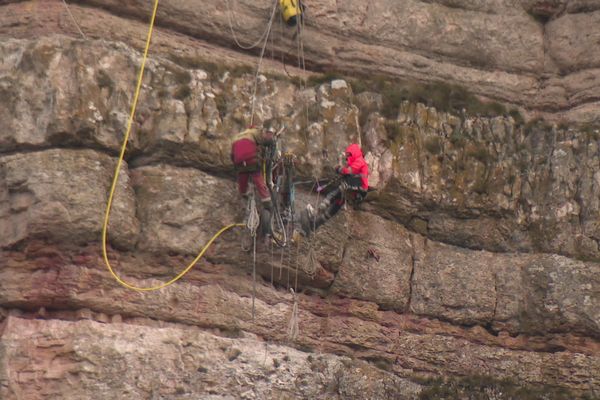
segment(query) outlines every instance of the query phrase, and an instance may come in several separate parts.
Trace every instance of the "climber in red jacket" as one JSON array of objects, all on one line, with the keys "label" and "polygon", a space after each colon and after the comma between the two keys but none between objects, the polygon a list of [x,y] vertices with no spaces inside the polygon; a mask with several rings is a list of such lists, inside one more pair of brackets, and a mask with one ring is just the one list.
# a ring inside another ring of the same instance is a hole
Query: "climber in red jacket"
[{"label": "climber in red jacket", "polygon": [[364,160],[362,150],[358,144],[351,144],[346,148],[346,152],[345,154],[348,166],[339,168],[336,172],[348,176],[354,176],[360,179],[360,185],[357,180],[353,186],[361,187],[357,190],[368,191],[368,178],[369,170],[366,161]]},{"label": "climber in red jacket", "polygon": [[316,215],[309,206],[301,216],[302,231],[307,235],[314,231],[337,213],[341,209],[345,202],[345,197],[350,196],[352,200],[358,203],[364,199],[369,189],[368,180],[369,169],[367,164],[363,157],[362,150],[358,144],[350,144],[346,149],[345,153],[346,161],[346,166],[337,166],[336,171],[342,178],[340,184],[326,196],[319,206]]},{"label": "climber in red jacket", "polygon": [[272,130],[263,130],[255,128],[249,128],[236,135],[233,140],[231,150],[231,158],[238,175],[238,190],[243,197],[248,196],[248,182],[251,177],[263,203],[270,203],[271,199],[263,177],[260,172],[259,155],[259,146],[267,146],[274,143],[273,134]]},{"label": "climber in red jacket", "polygon": [[259,146],[265,147],[274,144],[274,132],[270,129],[265,129],[249,128],[237,134],[233,139],[231,150],[231,159],[234,165],[237,175],[238,191],[245,200],[249,194],[249,179],[251,178],[260,198],[262,206],[261,219],[261,231],[265,234],[270,234],[270,227],[271,197],[263,176],[260,171],[259,152]]}]

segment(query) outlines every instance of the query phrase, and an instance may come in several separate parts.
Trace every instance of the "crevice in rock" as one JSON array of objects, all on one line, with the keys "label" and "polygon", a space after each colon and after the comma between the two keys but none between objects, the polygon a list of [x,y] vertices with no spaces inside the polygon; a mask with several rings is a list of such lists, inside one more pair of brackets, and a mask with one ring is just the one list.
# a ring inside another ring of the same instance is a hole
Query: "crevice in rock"
[{"label": "crevice in rock", "polygon": [[119,153],[117,150],[112,150],[100,145],[86,144],[82,143],[80,144],[51,144],[39,146],[35,145],[20,145],[7,149],[0,149],[0,157],[11,156],[15,155],[37,153],[52,150],[90,150],[105,154],[112,157],[118,157]]},{"label": "crevice in rock", "polygon": [[[179,168],[190,168],[195,169],[216,177],[228,179],[232,179],[232,173],[226,169],[208,168],[193,162],[173,162],[172,158],[159,159],[157,160],[151,159],[144,153],[137,151],[129,155],[126,153],[124,159],[128,165],[129,171],[133,171],[139,168],[150,166],[158,166],[167,165]],[[94,151],[111,157],[116,159],[119,155],[118,151],[100,145],[86,144],[68,144],[62,145],[52,144],[43,146],[27,145],[20,145],[14,148],[6,150],[0,150],[0,158],[25,154],[31,154],[54,150]],[[141,159],[145,162],[136,162]],[[151,154],[150,149],[147,154]]]},{"label": "crevice in rock", "polygon": [[233,172],[233,168],[229,170],[225,168],[212,167],[206,163],[198,163],[185,160],[178,160],[172,157],[168,157],[152,158],[152,149],[146,149],[143,153],[137,152],[128,159],[125,157],[131,171],[141,168],[146,167],[167,165],[172,167],[181,168],[189,168],[198,170],[216,177],[223,178],[232,179],[234,175]]},{"label": "crevice in rock", "polygon": [[462,7],[458,4],[454,3],[451,1],[429,0],[419,0],[420,2],[428,4],[437,4],[442,7],[453,10],[472,11],[479,13],[495,15],[495,13],[489,10],[483,10],[473,7]]}]

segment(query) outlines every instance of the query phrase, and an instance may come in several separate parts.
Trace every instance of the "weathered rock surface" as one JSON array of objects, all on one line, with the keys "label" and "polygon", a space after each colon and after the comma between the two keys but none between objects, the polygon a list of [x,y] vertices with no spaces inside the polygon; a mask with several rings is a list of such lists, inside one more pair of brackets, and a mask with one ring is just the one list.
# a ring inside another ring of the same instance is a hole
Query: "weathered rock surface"
[{"label": "weathered rock surface", "polygon": [[326,354],[308,354],[286,347],[261,341],[255,337],[233,339],[216,336],[193,327],[182,325],[167,324],[161,327],[119,323],[101,323],[89,320],[73,321],[43,321],[9,317],[6,322],[1,349],[9,363],[3,363],[0,369],[0,394],[4,399],[119,398],[151,398],[172,399],[193,398],[222,399],[327,399],[367,397],[373,399],[417,399],[420,386],[367,363]]},{"label": "weathered rock surface", "polygon": [[[405,311],[410,301],[411,289],[410,284],[413,267],[413,251],[411,240],[413,236],[401,226],[371,214],[357,213],[352,216],[347,228],[352,237],[345,247],[344,256],[338,273],[331,289],[333,293],[374,302],[384,308]],[[369,249],[374,252],[369,255]]]},{"label": "weathered rock surface", "polygon": [[[0,246],[5,247],[17,246],[31,239],[55,240],[76,245],[98,240],[101,231],[103,219],[100,211],[105,208],[110,181],[116,164],[113,157],[91,150],[50,149],[46,151],[22,153],[0,157]],[[135,244],[140,226],[135,213],[136,203],[126,164],[121,171],[113,205],[114,211],[110,226],[112,241],[120,247],[131,248]]]},{"label": "weathered rock surface", "polygon": [[[400,108],[397,120],[387,120],[372,112],[363,128],[357,127],[358,110],[349,86],[333,90],[329,84],[301,90],[290,83],[265,77],[259,81],[258,121],[274,118],[287,127],[283,147],[298,155],[298,172],[306,178],[322,177],[330,172],[339,151],[348,140],[357,140],[358,129],[364,131],[366,156],[372,166],[373,181],[381,191],[372,197],[375,212],[403,223],[432,239],[471,248],[498,251],[540,251],[587,259],[600,260],[600,227],[597,216],[600,211],[599,145],[596,132],[538,124],[518,125],[509,117],[484,118],[455,116],[418,104],[404,103]],[[85,42],[56,37],[26,42],[10,40],[0,48],[4,62],[1,68],[5,92],[13,94],[2,98],[4,113],[1,120],[6,129],[0,132],[0,143],[4,151],[43,149],[55,146],[85,146],[116,154],[127,120],[125,111],[132,96],[130,83],[135,77],[135,65],[140,59],[123,45],[96,43],[92,54]],[[228,138],[250,120],[252,84],[251,75],[228,75],[222,82],[200,69],[189,70],[164,60],[150,60],[126,158],[133,167],[164,162],[180,166],[189,166],[220,174],[230,171]],[[72,57],[100,59],[100,64],[91,61],[82,73]],[[39,73],[31,73],[27,65],[45,65]],[[44,104],[48,104],[43,119],[35,112]]]},{"label": "weathered rock surface", "polygon": [[[0,327],[0,396],[10,398],[120,396],[176,398],[203,395],[215,398],[416,398],[420,390],[414,379],[484,374],[530,385],[545,385],[574,391],[573,396],[600,392],[600,152],[597,131],[564,125],[522,124],[508,116],[484,118],[444,113],[422,104],[403,102],[395,118],[384,118],[382,96],[376,93],[355,94],[343,79],[302,89],[283,79],[259,75],[255,122],[271,119],[286,126],[283,148],[297,155],[298,178],[309,181],[330,175],[338,153],[350,140],[362,142],[377,190],[359,209],[341,212],[311,239],[282,250],[257,242],[257,287],[252,284],[252,254],[241,251],[242,230],[226,231],[207,252],[199,265],[181,280],[158,292],[134,292],[119,286],[104,266],[99,244],[107,195],[127,119],[140,55],[125,44],[41,35],[47,29],[27,15],[12,14],[19,22],[14,31],[35,25],[42,37],[35,40],[8,39],[0,44]],[[229,159],[229,137],[250,121],[253,75],[230,65],[216,71],[203,64],[175,63],[164,58],[176,33],[158,31],[156,56],[149,60],[111,216],[109,259],[117,274],[134,285],[151,286],[169,280],[191,262],[206,241],[224,225],[241,221],[244,212],[237,196]],[[448,29],[449,42],[437,42],[433,61],[468,69],[468,57],[454,52],[475,35],[494,31],[494,22],[525,22],[524,11],[511,2],[453,1],[409,2],[415,16],[402,29],[433,30],[432,16]],[[383,4],[349,4],[356,8],[356,16],[329,3],[308,6],[327,30],[351,43],[376,28],[387,41],[425,58],[429,39],[405,44],[384,22],[370,19]],[[530,45],[525,43],[496,58],[491,66],[531,80],[542,66],[549,73],[589,74],[594,55],[547,64],[548,53],[512,59]],[[205,10],[183,1],[161,10],[159,25],[201,36],[189,15],[201,20],[214,11],[212,43],[219,43],[225,5],[207,2]],[[116,11],[116,2],[96,1],[72,7],[87,28],[114,27],[114,37],[144,35],[144,23],[126,20],[89,6],[100,5]],[[536,2],[521,2],[526,11],[553,19],[546,27],[588,9],[588,3],[564,10],[558,1],[545,11]],[[0,8],[19,13],[28,7],[44,7],[49,22],[63,11],[58,2],[0,2]],[[299,336],[292,339],[287,335],[295,299],[288,288],[297,290]],[[319,199],[298,186],[297,209]],[[237,10],[255,18],[263,5],[240,2]],[[521,33],[516,29],[486,45],[503,47]],[[125,11],[133,16],[147,3],[131,2]],[[203,54],[188,36],[183,47]],[[2,34],[12,17],[0,16]],[[487,25],[464,19],[484,15]],[[323,60],[322,55],[309,46],[307,55]],[[323,353],[309,357],[292,348]],[[50,31],[63,31],[66,18]],[[463,22],[464,29],[451,24],[453,17]],[[362,27],[354,17],[367,17]],[[404,19],[405,11],[391,7]]]},{"label": "weathered rock surface", "polygon": [[[392,0],[381,0],[367,4],[348,0],[343,2],[306,1],[307,21],[303,37],[306,65],[314,69],[366,73],[384,73],[410,80],[454,82],[465,86],[477,94],[519,105],[536,112],[549,112],[559,117],[590,122],[598,119],[597,91],[600,84],[600,68],[594,28],[597,24],[598,8],[595,2],[481,1],[410,1],[400,4]],[[200,2],[189,0],[175,3],[161,2],[158,12],[155,54],[172,52],[175,47],[183,54],[195,53],[210,58],[216,54],[226,59],[250,62],[250,58],[238,55],[227,49],[235,47],[230,20],[237,39],[247,46],[260,38],[270,18],[270,1]],[[83,32],[90,37],[124,41],[141,47],[144,43],[145,25],[153,4],[133,0],[125,4],[112,0],[89,0],[70,5],[70,10]],[[32,1],[3,2],[6,11],[0,22],[0,34],[6,37],[22,37],[59,32],[80,36],[79,30],[60,1],[56,0],[40,3]],[[292,30],[282,29],[275,20],[273,48],[287,55],[293,45]],[[288,55],[288,64],[298,65],[292,55]]]},{"label": "weathered rock surface", "polygon": [[507,331],[513,334],[520,332],[535,334],[543,332],[570,332],[581,331],[596,337],[600,334],[600,303],[599,283],[596,277],[599,271],[599,264],[578,262],[564,257],[539,254],[535,255],[503,254],[466,250],[421,239],[417,242],[416,259],[412,287],[411,310],[417,314],[433,316],[460,324],[489,326],[498,331]]},{"label": "weathered rock surface", "polygon": [[[217,329],[226,334],[239,336],[241,331],[255,334],[267,341],[286,342],[305,351],[341,354],[369,360],[402,377],[449,375],[474,375],[486,371],[491,376],[514,379],[524,383],[557,386],[583,392],[598,389],[598,342],[581,336],[548,334],[541,336],[527,336],[491,335],[480,327],[466,328],[388,311],[377,311],[377,304],[332,296],[325,299],[315,296],[300,295],[298,319],[300,334],[295,341],[288,342],[287,331],[293,304],[292,296],[271,287],[268,283],[258,282],[254,322],[252,318],[252,282],[239,273],[240,266],[231,267],[203,262],[199,269],[193,271],[183,280],[158,292],[140,293],[125,290],[109,277],[95,248],[84,249],[76,256],[48,246],[32,245],[28,250],[17,255],[8,252],[9,266],[2,271],[2,304],[9,308],[36,309],[43,306],[35,315],[67,319],[84,318],[105,321],[138,318],[149,318]],[[178,257],[142,257],[112,252],[112,260],[122,278],[140,286],[153,285],[173,274],[184,262]],[[81,310],[76,313],[50,310]]]},{"label": "weathered rock surface", "polygon": [[578,29],[578,27],[587,26],[596,26],[600,21],[600,10],[596,11],[581,13],[566,14],[548,24],[546,30],[548,37],[548,49],[551,56],[562,74],[578,71],[600,68],[600,51],[597,45],[600,35],[597,29],[592,29],[589,31]]}]

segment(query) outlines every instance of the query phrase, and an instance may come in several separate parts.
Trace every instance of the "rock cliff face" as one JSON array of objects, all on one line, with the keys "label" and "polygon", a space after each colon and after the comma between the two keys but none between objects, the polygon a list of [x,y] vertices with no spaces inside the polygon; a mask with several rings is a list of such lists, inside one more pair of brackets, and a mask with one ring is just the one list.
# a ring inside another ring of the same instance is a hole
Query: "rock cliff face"
[{"label": "rock cliff face", "polygon": [[[241,251],[242,230],[223,233],[188,276],[159,292],[134,292],[119,285],[104,266],[99,243],[107,194],[127,119],[141,55],[131,47],[142,44],[149,2],[119,3],[108,1],[80,1],[70,9],[88,38],[80,39],[54,34],[77,32],[61,2],[1,2],[0,33],[7,38],[0,43],[0,280],[1,332],[0,397],[10,399],[95,398],[304,398],[428,398],[435,378],[483,375],[525,386],[556,399],[598,395],[600,389],[600,158],[598,130],[569,124],[523,123],[506,114],[488,118],[443,112],[420,103],[402,102],[390,116],[381,93],[357,92],[344,80],[300,87],[275,74],[259,75],[256,108],[257,122],[274,119],[287,127],[282,146],[296,155],[300,180],[329,176],[338,151],[349,141],[361,141],[372,171],[371,184],[379,189],[357,210],[349,209],[334,218],[310,243],[305,240],[283,251],[258,243],[256,288],[252,279],[252,254]],[[254,74],[239,66],[253,58],[221,47],[229,43],[226,3],[183,1],[161,5],[156,34],[111,217],[109,258],[116,271],[124,280],[144,287],[166,281],[183,269],[217,230],[243,218],[229,159],[230,136],[250,121]],[[595,33],[584,21],[596,15],[594,2],[441,1],[396,3],[380,2],[310,3],[305,42],[309,67],[328,66],[355,71],[383,71],[411,79],[455,79],[477,93],[552,114],[594,118],[594,46],[581,55],[568,55]],[[269,2],[234,2],[240,36],[251,42]],[[297,209],[319,199],[298,187]],[[298,336],[288,333],[297,306]],[[270,58],[266,70],[281,68]],[[291,36],[274,47],[292,45]],[[590,28],[589,36],[574,28]],[[380,260],[368,255],[373,248]]]},{"label": "rock cliff face", "polygon": [[[466,87],[477,94],[519,106],[524,112],[549,118],[598,122],[598,91],[600,84],[600,58],[598,25],[600,21],[600,7],[596,1],[495,0],[491,1],[427,0],[361,2],[355,0],[335,1],[304,0],[307,10],[306,29],[302,33],[305,59],[308,69],[394,76],[414,81],[453,82]],[[160,3],[157,19],[158,28],[152,53],[157,54],[175,49],[183,53],[194,52],[216,55],[222,60],[250,61],[247,57],[223,48],[235,48],[234,37],[247,46],[257,41],[264,31],[271,12],[270,0],[183,1]],[[136,0],[125,2],[110,0],[79,0],[69,9],[86,37],[119,40],[142,46],[152,2]],[[0,19],[0,35],[7,37],[30,37],[51,32],[60,32],[80,36],[78,29],[60,1],[4,1],[3,15]],[[269,58],[287,58],[288,64],[297,66],[294,29],[286,29],[277,20],[273,25],[273,40],[268,49]],[[261,53],[259,46],[249,52],[255,55]]]}]

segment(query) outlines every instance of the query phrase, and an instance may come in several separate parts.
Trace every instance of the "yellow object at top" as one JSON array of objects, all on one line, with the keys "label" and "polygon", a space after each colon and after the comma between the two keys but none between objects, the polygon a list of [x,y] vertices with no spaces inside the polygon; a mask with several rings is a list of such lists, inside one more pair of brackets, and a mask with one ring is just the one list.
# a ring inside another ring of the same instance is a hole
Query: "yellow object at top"
[{"label": "yellow object at top", "polygon": [[297,15],[301,14],[301,10],[299,4],[297,0],[279,0],[280,9],[284,20],[286,23],[291,18]]}]

